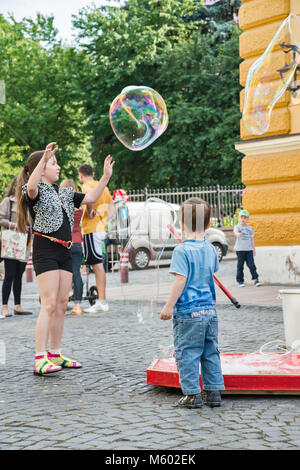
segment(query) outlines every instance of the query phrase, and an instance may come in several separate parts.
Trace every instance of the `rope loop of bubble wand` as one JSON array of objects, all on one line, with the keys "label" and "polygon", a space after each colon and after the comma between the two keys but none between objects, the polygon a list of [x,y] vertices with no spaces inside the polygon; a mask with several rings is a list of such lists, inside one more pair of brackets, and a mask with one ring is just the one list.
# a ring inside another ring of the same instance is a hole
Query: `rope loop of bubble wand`
[{"label": "rope loop of bubble wand", "polygon": [[[266,343],[261,346],[259,350],[259,353],[263,355],[278,357],[283,357],[289,355],[294,351],[297,350],[297,346],[293,347],[293,343],[289,349],[288,349],[283,341],[279,340],[273,340],[271,341]],[[276,346],[278,351],[284,351],[282,352],[271,352],[265,351],[266,348],[271,345],[272,345]],[[284,346],[282,347],[279,346]]]},{"label": "rope loop of bubble wand", "polygon": [[[155,261],[156,279],[156,302],[158,302],[159,294],[159,287],[160,285],[159,280],[159,276],[160,260],[165,249],[167,243],[167,239],[165,239],[164,238],[163,245],[158,251],[158,255],[157,253]],[[170,203],[159,198],[155,197],[151,197],[145,202],[153,202],[162,203],[165,205],[169,206],[170,210],[170,212],[174,214],[174,223],[176,222],[177,216],[176,212],[173,208]],[[152,301],[153,303],[153,299],[152,297]]]},{"label": "rope loop of bubble wand", "polygon": [[[130,236],[128,241],[124,248],[123,253],[128,253],[130,249],[133,245],[133,243],[138,234],[137,233],[140,227],[141,219],[142,219],[143,211],[139,217],[138,223],[136,227],[135,232]],[[176,212],[173,208],[168,202],[156,197],[150,197],[145,201],[144,206],[151,202],[155,202],[162,203],[169,206],[172,213],[175,214],[174,219],[174,223],[177,217]],[[167,240],[165,240],[162,248],[159,249],[155,261],[155,269],[157,269],[157,274],[159,269],[159,265],[160,259],[164,251],[166,244]],[[159,275],[158,273],[156,282],[157,284],[156,295],[156,302],[158,301],[159,291]],[[124,291],[124,287],[121,282],[121,290],[124,299],[126,303],[128,300]],[[151,300],[150,298],[150,304],[152,305],[154,301],[153,295]],[[149,221],[148,223],[148,237],[149,235]]]}]

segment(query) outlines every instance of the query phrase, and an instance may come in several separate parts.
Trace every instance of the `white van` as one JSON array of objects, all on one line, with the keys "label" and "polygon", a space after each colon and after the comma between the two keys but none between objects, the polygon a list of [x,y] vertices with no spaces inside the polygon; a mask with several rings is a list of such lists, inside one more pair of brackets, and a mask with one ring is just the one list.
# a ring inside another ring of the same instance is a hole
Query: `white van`
[{"label": "white van", "polygon": [[[162,202],[158,199],[152,198],[145,202],[129,202],[119,201],[115,203],[116,209],[116,214],[115,218],[111,223],[108,233],[108,237],[116,244],[125,246],[130,239],[129,254],[129,261],[133,268],[138,269],[143,269],[147,267],[150,261],[158,258],[163,259],[170,259],[173,251],[179,242],[169,229],[168,225],[172,225],[181,237],[179,218],[179,213],[180,205]],[[220,261],[227,254],[228,246],[224,233],[218,229],[210,228],[206,232],[207,240],[214,245]]]}]

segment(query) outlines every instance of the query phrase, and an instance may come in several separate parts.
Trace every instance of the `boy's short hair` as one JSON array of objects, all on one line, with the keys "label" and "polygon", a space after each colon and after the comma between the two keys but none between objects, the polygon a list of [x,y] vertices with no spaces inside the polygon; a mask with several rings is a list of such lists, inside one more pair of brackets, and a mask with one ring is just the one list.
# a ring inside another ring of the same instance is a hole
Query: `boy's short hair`
[{"label": "boy's short hair", "polygon": [[79,168],[78,170],[82,175],[87,176],[93,176],[94,172],[92,166],[88,164],[82,164]]},{"label": "boy's short hair", "polygon": [[180,213],[181,222],[184,223],[184,227],[186,231],[191,232],[202,232],[208,228],[210,222],[211,208],[209,204],[205,201],[199,198],[196,197],[188,199],[181,204]]}]

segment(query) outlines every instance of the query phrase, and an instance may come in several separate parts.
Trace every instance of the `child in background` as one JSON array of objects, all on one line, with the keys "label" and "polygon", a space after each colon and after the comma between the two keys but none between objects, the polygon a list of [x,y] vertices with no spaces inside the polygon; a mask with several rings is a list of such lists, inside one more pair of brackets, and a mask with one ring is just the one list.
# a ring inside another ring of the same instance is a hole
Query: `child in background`
[{"label": "child in background", "polygon": [[181,227],[186,239],[173,251],[170,273],[175,274],[175,280],[168,300],[160,314],[160,320],[167,320],[173,317],[174,353],[177,365],[181,387],[184,395],[176,405],[189,408],[199,408],[203,406],[199,377],[199,366],[201,362],[201,372],[203,387],[206,393],[206,404],[211,407],[220,406],[221,402],[221,395],[220,391],[225,389],[221,368],[220,357],[218,346],[218,321],[215,306],[216,300],[213,275],[218,269],[219,265],[215,249],[205,238],[205,230],[210,226],[210,206],[204,201],[198,198],[190,198],[181,205]]},{"label": "child in background", "polygon": [[237,256],[237,271],[236,280],[240,288],[241,287],[245,287],[244,280],[244,263],[246,262],[252,276],[252,280],[254,281],[254,285],[257,287],[261,285],[259,281],[254,261],[254,257],[256,253],[255,249],[254,238],[254,232],[252,226],[248,225],[249,213],[247,210],[241,210],[239,214],[239,224],[234,227],[234,234],[236,237],[236,242],[234,248],[236,252]]}]

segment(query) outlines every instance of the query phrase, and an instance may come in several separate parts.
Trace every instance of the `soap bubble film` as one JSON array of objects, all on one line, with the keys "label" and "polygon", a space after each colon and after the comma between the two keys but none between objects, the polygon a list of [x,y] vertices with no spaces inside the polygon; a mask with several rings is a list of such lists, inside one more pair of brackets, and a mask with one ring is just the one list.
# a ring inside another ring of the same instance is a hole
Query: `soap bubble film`
[{"label": "soap bubble film", "polygon": [[166,130],[168,123],[168,115],[166,105],[160,94],[151,88],[144,86],[130,86],[122,90],[121,94],[116,97],[111,105],[109,115],[112,128],[116,136],[123,145],[129,149],[135,151],[139,151],[144,149],[150,145]]},{"label": "soap bubble film", "polygon": [[[243,113],[243,122],[248,131],[255,135],[262,135],[269,129],[273,107],[293,81],[294,74],[300,61],[300,19],[292,13],[287,19],[283,21],[264,53],[250,68],[247,77],[245,89],[245,97]],[[280,69],[283,69],[281,77]]]},{"label": "soap bubble film", "polygon": [[173,342],[170,344],[159,344],[159,356],[162,360],[164,358],[166,359],[173,358],[174,356],[174,347]]},{"label": "soap bubble film", "polygon": [[[138,203],[138,208],[129,210],[130,221],[129,238],[124,250],[125,252],[134,251],[139,248],[141,238],[147,236],[151,242],[155,256],[150,261],[154,261],[153,282],[156,277],[156,289],[149,290],[146,295],[141,292],[140,299],[134,311],[138,323],[143,324],[148,324],[154,316],[159,315],[162,306],[159,304],[160,288],[160,261],[163,256],[165,247],[169,244],[174,245],[174,239],[167,225],[179,225],[177,210],[177,206],[169,203],[157,197],[150,197],[144,202]],[[121,283],[123,297],[126,303],[128,300],[126,285]]]},{"label": "soap bubble film", "polygon": [[6,97],[5,86],[5,82],[2,80],[0,80],[0,104],[6,104]]}]

